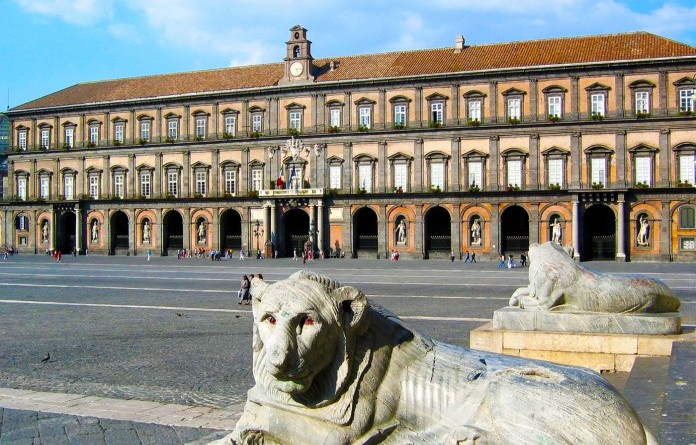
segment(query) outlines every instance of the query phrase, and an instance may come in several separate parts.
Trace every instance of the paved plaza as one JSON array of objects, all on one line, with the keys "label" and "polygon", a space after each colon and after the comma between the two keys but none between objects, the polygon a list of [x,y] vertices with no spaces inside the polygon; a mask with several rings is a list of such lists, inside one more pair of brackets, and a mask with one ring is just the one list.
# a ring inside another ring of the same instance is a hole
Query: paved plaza
[{"label": "paved plaza", "polygon": [[[231,428],[242,410],[247,390],[253,383],[251,368],[251,306],[237,305],[236,294],[242,274],[262,273],[268,282],[282,279],[304,267],[361,289],[372,299],[400,316],[413,328],[437,340],[468,347],[469,331],[491,320],[493,311],[506,305],[511,293],[528,282],[526,269],[498,269],[497,262],[466,264],[461,261],[318,260],[304,265],[291,259],[211,261],[203,258],[181,259],[154,256],[149,263],[145,257],[64,256],[59,263],[44,255],[15,255],[0,264],[0,400],[0,443],[21,444],[158,444],[203,443]],[[683,263],[630,263],[596,262],[583,264],[594,270],[645,274],[663,280],[682,300],[683,324],[691,330],[696,323],[696,265]]]}]

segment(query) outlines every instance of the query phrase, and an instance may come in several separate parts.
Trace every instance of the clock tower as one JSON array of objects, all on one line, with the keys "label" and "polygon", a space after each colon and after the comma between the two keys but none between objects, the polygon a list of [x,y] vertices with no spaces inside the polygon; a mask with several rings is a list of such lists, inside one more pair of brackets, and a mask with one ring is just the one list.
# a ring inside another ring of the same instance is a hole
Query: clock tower
[{"label": "clock tower", "polygon": [[280,80],[279,84],[311,82],[314,82],[313,68],[311,52],[311,41],[307,40],[306,36],[307,30],[298,25],[290,28],[290,38],[286,43],[286,47],[287,53],[284,59],[285,65],[284,77]]}]

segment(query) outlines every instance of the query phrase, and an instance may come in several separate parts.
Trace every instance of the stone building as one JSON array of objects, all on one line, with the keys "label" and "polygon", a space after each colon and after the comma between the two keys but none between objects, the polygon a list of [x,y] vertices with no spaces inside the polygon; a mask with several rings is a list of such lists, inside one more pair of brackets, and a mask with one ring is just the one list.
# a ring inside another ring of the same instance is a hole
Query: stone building
[{"label": "stone building", "polygon": [[645,32],[466,46],[462,36],[449,48],[313,59],[306,28],[290,28],[286,57],[278,63],[77,84],[9,110],[11,124],[7,195],[0,207],[0,242],[34,254],[54,249],[106,254],[169,255],[183,249],[230,250],[292,256],[293,249],[311,248],[328,256],[387,258],[395,250],[403,257],[430,258],[475,252],[480,259],[521,252],[532,242],[556,241],[572,247],[581,260],[692,260],[696,258],[695,128],[696,48]]}]

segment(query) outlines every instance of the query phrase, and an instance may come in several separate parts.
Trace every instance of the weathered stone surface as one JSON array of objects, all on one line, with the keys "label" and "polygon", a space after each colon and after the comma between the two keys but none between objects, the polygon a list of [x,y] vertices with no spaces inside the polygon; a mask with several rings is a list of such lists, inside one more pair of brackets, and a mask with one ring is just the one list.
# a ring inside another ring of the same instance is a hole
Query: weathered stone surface
[{"label": "weathered stone surface", "polygon": [[599,375],[587,369],[571,367],[455,347],[434,341],[413,331],[394,315],[368,302],[363,293],[351,287],[345,287],[327,278],[304,271],[272,284],[253,282],[254,337],[253,341],[255,386],[249,391],[244,413],[231,436],[214,443],[237,444],[457,444],[580,444],[614,444],[619,436],[624,443],[651,444],[656,443],[627,401]]},{"label": "weathered stone surface", "polygon": [[493,328],[498,329],[528,331],[559,332],[607,333],[624,334],[650,334],[654,335],[677,334],[681,331],[681,318],[678,313],[645,314],[593,313],[554,312],[544,311],[529,311],[515,307],[506,307],[494,312],[493,321]]},{"label": "weathered stone surface", "polygon": [[667,286],[658,280],[637,276],[595,273],[580,266],[556,243],[548,242],[544,244],[532,244],[529,249],[530,266],[529,271],[529,285],[514,292],[508,305],[525,309],[569,312],[646,313],[678,312],[680,305],[680,301]]}]

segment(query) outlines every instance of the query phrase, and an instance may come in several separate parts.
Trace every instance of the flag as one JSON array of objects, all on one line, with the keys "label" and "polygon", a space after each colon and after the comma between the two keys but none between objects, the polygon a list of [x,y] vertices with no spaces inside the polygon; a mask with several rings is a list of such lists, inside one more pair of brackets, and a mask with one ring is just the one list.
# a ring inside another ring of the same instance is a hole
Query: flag
[{"label": "flag", "polygon": [[279,170],[278,177],[276,183],[276,188],[281,188],[283,184],[283,165],[282,162]]},{"label": "flag", "polygon": [[296,172],[294,164],[292,167],[290,178],[288,181],[287,186],[287,188],[292,188],[293,186],[293,184],[296,179]]}]

